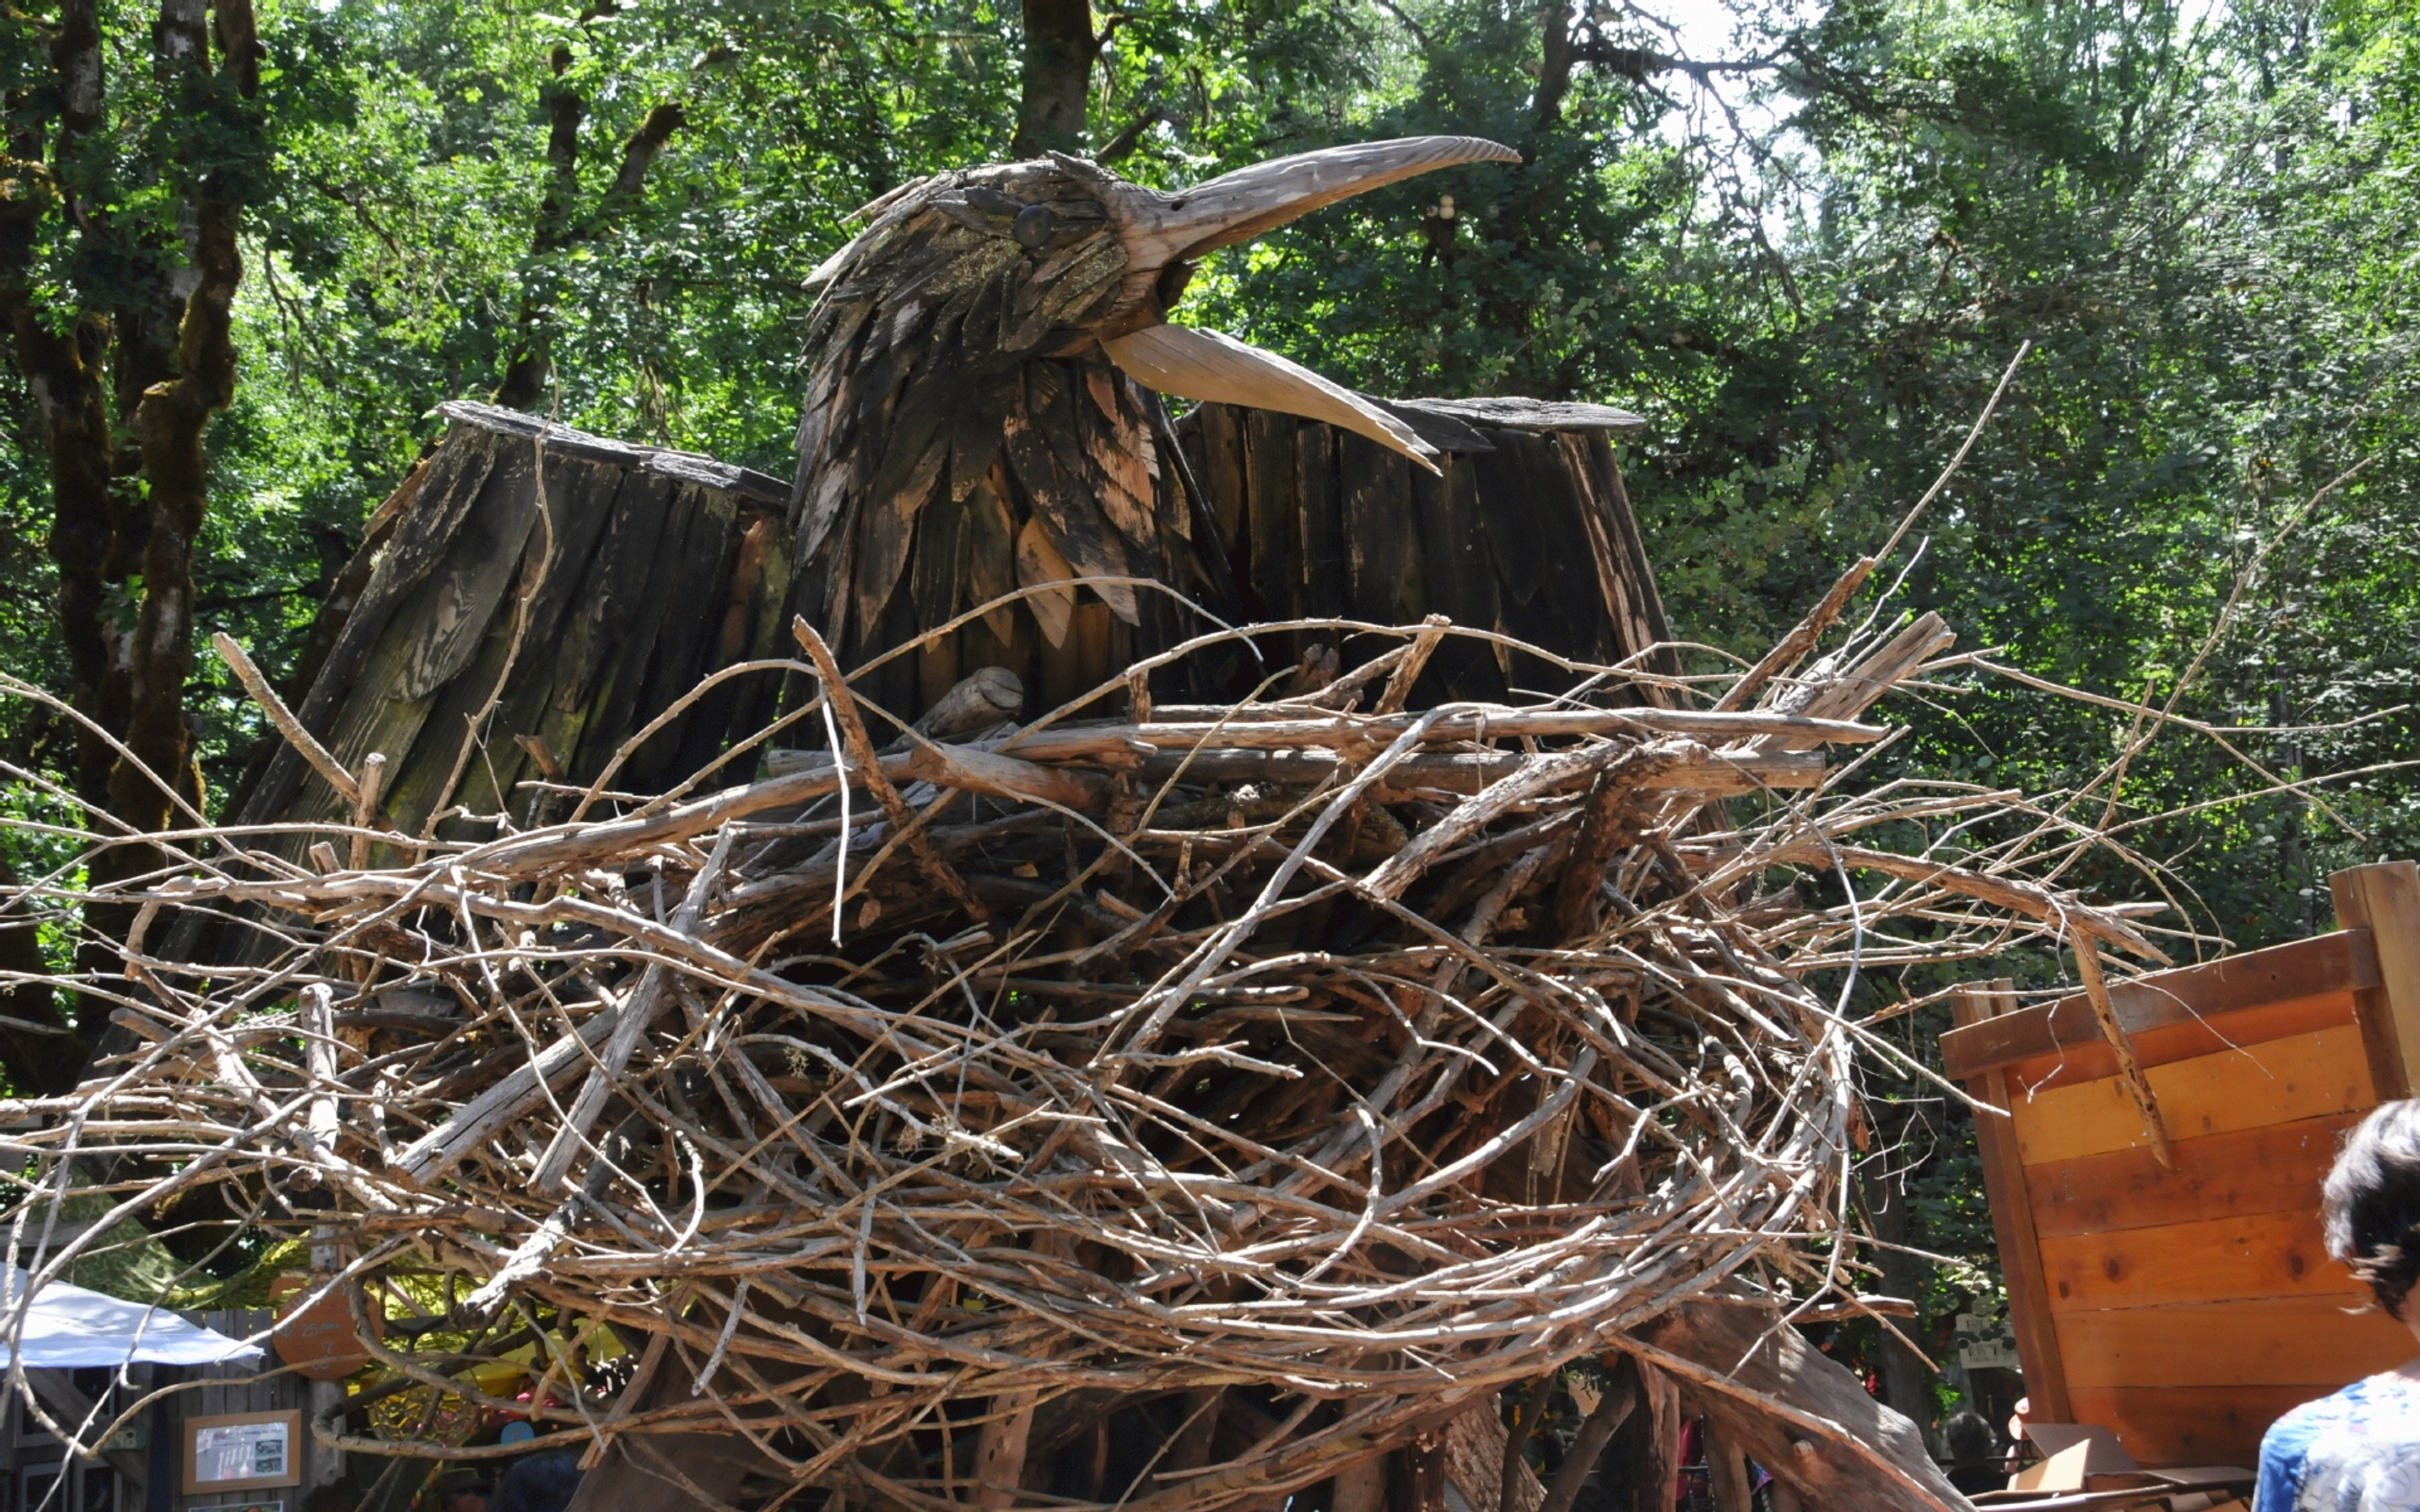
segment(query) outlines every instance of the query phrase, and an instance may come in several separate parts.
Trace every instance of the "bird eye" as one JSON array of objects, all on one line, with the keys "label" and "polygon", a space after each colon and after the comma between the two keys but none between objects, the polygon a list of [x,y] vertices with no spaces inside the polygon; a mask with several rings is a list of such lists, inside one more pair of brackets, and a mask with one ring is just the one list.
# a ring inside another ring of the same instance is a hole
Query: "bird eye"
[{"label": "bird eye", "polygon": [[1013,238],[1021,245],[1031,250],[1040,250],[1047,245],[1059,227],[1059,217],[1049,204],[1035,204],[1027,207],[1016,216],[1012,229]]}]

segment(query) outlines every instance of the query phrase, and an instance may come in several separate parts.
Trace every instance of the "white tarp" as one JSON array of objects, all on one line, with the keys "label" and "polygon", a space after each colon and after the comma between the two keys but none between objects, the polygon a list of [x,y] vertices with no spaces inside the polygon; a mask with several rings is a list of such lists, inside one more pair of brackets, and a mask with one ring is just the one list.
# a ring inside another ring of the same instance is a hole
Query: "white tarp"
[{"label": "white tarp", "polygon": [[[259,1346],[242,1343],[188,1321],[172,1311],[150,1307],[53,1280],[25,1306],[22,1337],[24,1366],[31,1368],[115,1367],[131,1362],[190,1365],[249,1362],[262,1355]],[[5,1297],[0,1297],[0,1367],[8,1364],[17,1335],[17,1310],[23,1305],[30,1277],[21,1269],[6,1284]]]}]

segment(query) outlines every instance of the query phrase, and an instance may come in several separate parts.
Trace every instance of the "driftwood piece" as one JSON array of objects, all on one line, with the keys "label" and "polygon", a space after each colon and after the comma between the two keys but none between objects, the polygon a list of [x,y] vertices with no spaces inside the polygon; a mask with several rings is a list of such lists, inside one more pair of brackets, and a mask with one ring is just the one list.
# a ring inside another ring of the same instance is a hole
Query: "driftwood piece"
[{"label": "driftwood piece", "polygon": [[1879,1512],[1971,1512],[1972,1504],[1952,1487],[1931,1458],[1918,1427],[1875,1399],[1846,1369],[1822,1355],[1766,1304],[1709,1299],[1684,1303],[1630,1335],[1623,1347],[1687,1383],[1699,1404],[1721,1424],[1726,1438],[1815,1505],[1872,1508]]},{"label": "driftwood piece", "polygon": [[[1714,715],[1627,700],[1618,669],[1582,669],[1571,698],[1364,717],[1351,701],[1472,635],[1428,620],[1395,627],[1342,711],[1305,698],[1083,725],[1068,708],[974,745],[911,734],[876,753],[868,704],[838,761],[615,818],[562,819],[494,839],[381,844],[387,862],[303,872],[263,863],[234,832],[134,901],[156,915],[239,903],[275,924],[267,976],[166,959],[127,962],[147,994],[118,1008],[133,1048],[82,1097],[0,1108],[29,1172],[123,1147],[163,1160],[142,1202],[209,1185],[328,1194],[295,1224],[350,1230],[365,1273],[346,1282],[373,1359],[482,1408],[524,1412],[546,1445],[587,1445],[608,1402],[490,1397],[475,1371],[506,1363],[380,1341],[364,1289],[432,1261],[473,1283],[456,1311],[473,1323],[518,1304],[647,1336],[657,1376],[614,1402],[591,1505],[696,1510],[803,1481],[867,1505],[1125,1504],[1130,1512],[1232,1512],[1331,1482],[1331,1500],[1427,1507],[1499,1499],[1510,1445],[1481,1401],[1627,1339],[1639,1405],[1594,1421],[1608,1494],[1663,1512],[1681,1379],[1698,1398],[1889,1461],[1888,1421],[1764,1390],[1730,1369],[1752,1339],[1694,1337],[1705,1273],[1755,1274],[1773,1301],[1822,1310],[1830,1258],[1855,1241],[1838,1194],[1863,1039],[1801,975],[1838,968],[1842,940],[1900,962],[1952,961],[1982,940],[2128,935],[2126,916],[2054,890],[1996,852],[1899,856],[1884,839],[2028,818],[2000,793],[1857,792],[1762,735],[1870,741],[1875,726],[1759,709]],[[1684,827],[1714,784],[1665,785],[1730,764],[1818,782],[1784,805],[1740,805],[1719,834]],[[1853,903],[1766,910],[1738,881],[1843,865],[1884,874]],[[843,819],[822,801],[881,772],[896,803]],[[988,920],[914,863],[910,829],[977,894]],[[1563,912],[1568,870],[1597,872],[1604,908]],[[340,1446],[398,1453],[329,1415],[315,1429]],[[1269,758],[1249,781],[1187,767],[1197,748],[1216,764]],[[476,1459],[509,1448],[409,1443],[399,1452]],[[1387,784],[1466,772],[1473,792]],[[1849,1484],[1815,1449],[1807,1484]],[[1455,1473],[1455,1431],[1485,1439]]]}]

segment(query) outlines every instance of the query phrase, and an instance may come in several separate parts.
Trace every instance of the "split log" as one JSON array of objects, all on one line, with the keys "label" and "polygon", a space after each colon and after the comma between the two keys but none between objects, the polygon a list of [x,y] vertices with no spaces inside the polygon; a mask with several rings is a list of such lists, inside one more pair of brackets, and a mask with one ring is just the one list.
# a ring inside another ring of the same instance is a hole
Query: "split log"
[{"label": "split log", "polygon": [[[690,699],[703,676],[740,662],[785,656],[788,568],[778,544],[787,486],[775,478],[688,454],[614,443],[486,405],[447,404],[448,435],[405,486],[406,499],[365,554],[374,558],[366,586],[313,631],[328,647],[296,715],[345,772],[359,772],[373,752],[387,758],[380,811],[384,825],[416,837],[447,810],[465,815],[432,826],[449,839],[492,836],[498,813],[527,825],[545,798],[521,785],[542,778],[582,786],[605,772],[629,736],[677,705],[680,710],[620,764],[615,785],[651,792],[719,753],[735,734],[763,726],[779,689],[773,675],[737,676]],[[237,823],[346,822],[350,805],[290,747],[281,746]]]},{"label": "split log", "polygon": [[[1668,628],[1609,437],[1644,426],[1639,417],[1609,407],[1498,398],[1473,401],[1400,400],[1387,406],[1440,453],[1437,476],[1365,438],[1274,411],[1202,404],[1177,424],[1177,434],[1233,563],[1239,565],[1245,614],[1266,620],[1340,614],[1393,625],[1435,613],[1603,665],[1635,659],[1642,671],[1663,676],[1677,671]],[[1409,700],[1417,707],[1454,699],[1502,701],[1512,687],[1562,686],[1569,678],[1515,652],[1456,640],[1442,647]],[[1302,631],[1270,659],[1293,660],[1326,632]],[[1367,656],[1347,643],[1347,668]]]}]

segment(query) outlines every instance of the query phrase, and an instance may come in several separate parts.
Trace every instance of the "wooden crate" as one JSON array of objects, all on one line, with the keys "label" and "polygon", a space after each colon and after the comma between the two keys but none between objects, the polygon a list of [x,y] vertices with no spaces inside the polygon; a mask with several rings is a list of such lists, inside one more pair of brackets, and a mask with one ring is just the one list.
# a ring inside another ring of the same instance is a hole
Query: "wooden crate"
[{"label": "wooden crate", "polygon": [[2346,1132],[2381,1101],[2411,1096],[2420,1060],[2420,874],[2405,861],[2350,869],[2332,877],[2339,932],[2112,986],[2113,1001],[2147,1071],[2172,1140],[2173,1168],[2162,1167],[2084,996],[2021,1010],[2001,982],[1961,995],[1943,1049],[1947,1072],[2007,1118],[1978,1115],[1978,1134],[2025,1384],[2039,1420],[2106,1424],[2144,1465],[2253,1463],[2261,1433],[2284,1411],[2412,1357],[2412,1334],[2366,1304],[2367,1290],[2324,1251],[2318,1212],[2320,1185]]}]

